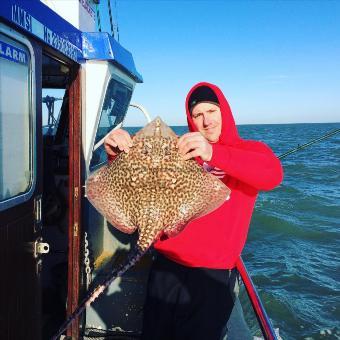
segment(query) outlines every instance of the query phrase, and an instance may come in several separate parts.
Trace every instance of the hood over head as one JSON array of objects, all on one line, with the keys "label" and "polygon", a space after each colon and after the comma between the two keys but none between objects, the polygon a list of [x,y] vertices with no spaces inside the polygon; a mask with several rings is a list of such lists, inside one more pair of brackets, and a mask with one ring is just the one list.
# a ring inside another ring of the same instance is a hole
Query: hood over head
[{"label": "hood over head", "polygon": [[217,143],[227,145],[232,145],[242,141],[238,134],[234,119],[230,108],[228,102],[220,89],[215,85],[211,84],[207,82],[200,82],[192,87],[188,94],[186,98],[186,111],[189,130],[192,132],[197,132],[198,130],[195,125],[191,116],[191,110],[194,105],[200,101],[216,102],[216,98],[220,107],[222,118],[222,125],[221,134],[219,139]]}]

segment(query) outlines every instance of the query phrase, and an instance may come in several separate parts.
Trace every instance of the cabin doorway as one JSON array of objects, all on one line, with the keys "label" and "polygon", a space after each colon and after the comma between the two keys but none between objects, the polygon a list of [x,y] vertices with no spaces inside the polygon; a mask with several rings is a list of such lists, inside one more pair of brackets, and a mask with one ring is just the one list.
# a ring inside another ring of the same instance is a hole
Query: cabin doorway
[{"label": "cabin doorway", "polygon": [[[43,148],[43,177],[42,204],[42,236],[45,242],[49,244],[50,252],[45,256],[42,271],[42,289],[43,339],[49,339],[58,329],[70,312],[78,302],[79,276],[80,207],[81,195],[80,165],[81,118],[80,109],[80,84],[79,67],[62,61],[47,53],[42,55],[42,116]],[[74,324],[69,330],[69,334],[77,338],[78,334],[78,325]]]}]

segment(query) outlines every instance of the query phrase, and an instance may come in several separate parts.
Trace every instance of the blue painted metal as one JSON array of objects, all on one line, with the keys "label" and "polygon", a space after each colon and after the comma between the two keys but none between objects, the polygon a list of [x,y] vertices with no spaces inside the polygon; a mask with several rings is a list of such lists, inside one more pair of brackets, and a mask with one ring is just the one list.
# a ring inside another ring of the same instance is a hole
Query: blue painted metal
[{"label": "blue painted metal", "polygon": [[67,56],[76,61],[82,58],[82,36],[80,31],[63,19],[49,8],[38,0],[1,0],[0,5],[0,18],[3,19],[25,31],[30,35],[34,36],[43,41],[47,44],[60,51]]},{"label": "blue painted metal", "polygon": [[110,35],[104,32],[89,33],[83,32],[77,29],[57,14],[48,7],[38,0],[0,0],[0,20],[15,26],[29,35],[33,36],[48,45],[57,50],[71,59],[79,63],[85,60],[107,60],[117,65],[130,75],[136,82],[143,82],[142,77],[136,69],[133,58],[131,53],[124,48]]},{"label": "blue painted metal", "polygon": [[9,60],[13,62],[19,63],[27,65],[29,57],[27,52],[15,46],[13,46],[7,43],[0,40],[0,58],[3,58]]},{"label": "blue painted metal", "polygon": [[83,55],[84,59],[108,60],[113,62],[124,69],[129,72],[131,76],[135,79],[135,81],[140,83],[143,82],[142,76],[138,73],[131,53],[119,44],[109,33],[101,32],[93,32],[89,33],[85,32],[83,34]]}]

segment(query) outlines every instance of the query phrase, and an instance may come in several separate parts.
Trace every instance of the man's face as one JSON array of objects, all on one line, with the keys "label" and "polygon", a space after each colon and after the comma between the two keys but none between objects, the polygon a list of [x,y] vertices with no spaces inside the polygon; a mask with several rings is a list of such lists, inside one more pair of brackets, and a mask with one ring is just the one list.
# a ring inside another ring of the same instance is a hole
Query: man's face
[{"label": "man's face", "polygon": [[208,141],[213,143],[218,141],[221,133],[222,125],[222,118],[220,108],[219,106],[211,103],[203,102],[196,105],[193,109],[191,114],[193,121],[196,126],[198,130]]}]

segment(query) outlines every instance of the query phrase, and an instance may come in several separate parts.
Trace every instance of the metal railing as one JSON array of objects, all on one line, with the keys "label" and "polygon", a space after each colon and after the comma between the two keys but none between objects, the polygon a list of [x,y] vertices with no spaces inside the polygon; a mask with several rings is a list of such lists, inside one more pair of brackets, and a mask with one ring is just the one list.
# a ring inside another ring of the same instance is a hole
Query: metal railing
[{"label": "metal railing", "polygon": [[241,276],[243,282],[247,293],[260,326],[265,340],[278,340],[276,334],[269,318],[260,299],[252,280],[248,273],[243,261],[240,256],[237,262],[236,267]]}]

